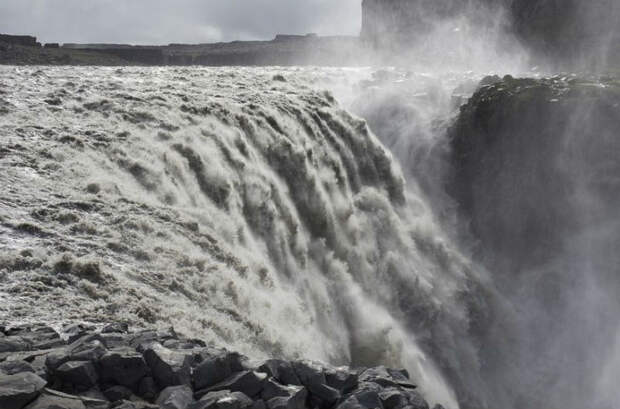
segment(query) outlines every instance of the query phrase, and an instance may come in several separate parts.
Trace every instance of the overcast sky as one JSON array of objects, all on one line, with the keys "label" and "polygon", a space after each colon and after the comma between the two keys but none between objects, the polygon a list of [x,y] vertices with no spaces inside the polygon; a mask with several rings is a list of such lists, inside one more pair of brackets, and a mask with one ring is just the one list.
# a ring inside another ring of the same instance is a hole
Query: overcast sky
[{"label": "overcast sky", "polygon": [[324,35],[343,34],[358,35],[361,23],[361,0],[0,0],[0,33],[31,34],[36,36],[43,42],[113,42],[149,44],[163,44],[173,42],[188,42],[193,43],[237,40],[270,39],[277,33],[302,34],[314,32]]}]

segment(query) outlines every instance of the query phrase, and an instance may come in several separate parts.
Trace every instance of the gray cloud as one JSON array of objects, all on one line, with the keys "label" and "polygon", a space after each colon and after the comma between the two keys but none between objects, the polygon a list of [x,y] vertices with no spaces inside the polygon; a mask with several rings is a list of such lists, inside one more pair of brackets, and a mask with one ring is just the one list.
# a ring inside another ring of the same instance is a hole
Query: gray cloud
[{"label": "gray cloud", "polygon": [[43,42],[115,42],[149,44],[161,44],[171,42],[205,42],[260,39],[269,39],[278,33],[300,33],[315,32],[326,35],[337,34],[358,34],[361,20],[361,0],[0,0],[0,32],[37,35]]}]

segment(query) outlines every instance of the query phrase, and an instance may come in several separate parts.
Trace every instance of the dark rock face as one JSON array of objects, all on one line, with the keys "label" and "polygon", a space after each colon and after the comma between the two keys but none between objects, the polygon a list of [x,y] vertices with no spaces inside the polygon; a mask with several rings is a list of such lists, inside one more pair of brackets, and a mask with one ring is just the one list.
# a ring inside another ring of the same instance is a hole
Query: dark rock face
[{"label": "dark rock face", "polygon": [[[14,352],[5,352],[0,361],[0,409],[239,409],[332,409],[336,408],[427,409],[428,405],[415,390],[406,371],[380,367],[356,371],[346,367],[334,367],[311,361],[288,361],[273,359],[254,364],[241,354],[205,346],[204,341],[182,338],[172,330],[130,332],[125,326],[113,324],[102,327],[77,325],[66,327],[63,336],[74,342],[54,349],[38,351],[22,351],[36,345],[44,345],[50,337],[65,342],[56,333],[44,328],[4,328],[0,338],[21,337]],[[42,373],[45,379],[32,372]]]},{"label": "dark rock face", "polygon": [[45,386],[46,382],[35,374],[28,372],[11,375],[0,375],[0,407],[4,409],[21,409],[36,398]]},{"label": "dark rock face", "polygon": [[453,173],[452,192],[480,244],[495,259],[510,260],[510,265],[497,266],[499,271],[513,271],[547,262],[548,258],[562,250],[566,239],[579,229],[581,224],[575,217],[573,190],[570,186],[577,167],[592,165],[592,181],[598,181],[593,187],[607,206],[619,203],[620,197],[612,175],[620,175],[620,164],[616,158],[620,151],[620,140],[616,137],[620,119],[614,107],[620,102],[620,87],[617,81],[609,80],[601,82],[558,77],[546,80],[518,79],[506,78],[494,84],[482,87],[461,110],[461,114],[451,133]]},{"label": "dark rock face", "polygon": [[[611,249],[620,237],[615,221],[620,219],[620,114],[620,81],[612,78],[581,79],[567,76],[544,79],[516,79],[509,77],[487,81],[461,109],[459,118],[450,132],[452,174],[449,189],[477,245],[474,256],[492,272],[494,284],[509,307],[492,312],[497,318],[487,317],[474,324],[480,331],[482,345],[493,343],[494,352],[481,348],[482,373],[486,383],[514,401],[500,404],[527,408],[550,407],[556,402],[570,402],[573,407],[589,406],[587,395],[576,391],[567,395],[572,385],[579,383],[581,390],[589,390],[599,374],[594,370],[605,364],[605,351],[616,331],[614,316],[620,305],[617,295],[620,255]],[[553,384],[540,388],[544,376],[534,376],[524,381],[522,373],[545,374],[558,378]],[[560,344],[559,339],[571,339],[569,344]],[[562,361],[562,356],[571,356],[571,362]],[[562,334],[550,340],[549,333]],[[596,315],[598,324],[589,320]]]}]

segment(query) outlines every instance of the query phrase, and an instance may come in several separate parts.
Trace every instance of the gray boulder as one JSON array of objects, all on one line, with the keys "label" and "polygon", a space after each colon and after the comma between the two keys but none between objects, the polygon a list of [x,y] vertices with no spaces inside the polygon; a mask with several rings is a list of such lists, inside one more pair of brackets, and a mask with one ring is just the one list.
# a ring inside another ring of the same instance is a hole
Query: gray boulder
[{"label": "gray boulder", "polygon": [[205,389],[200,390],[196,392],[196,396],[200,397],[210,392],[217,391],[228,390],[232,392],[242,392],[249,397],[253,397],[259,394],[262,390],[264,382],[267,378],[267,374],[251,371],[243,371],[235,374],[225,380]]},{"label": "gray boulder", "polygon": [[269,409],[305,409],[308,394],[306,387],[291,385],[287,386],[279,384],[274,379],[270,379],[265,382],[261,396]]},{"label": "gray boulder", "polygon": [[139,383],[138,390],[138,394],[145,399],[150,400],[154,400],[157,395],[159,390],[157,387],[155,380],[152,377],[148,376],[141,379]]},{"label": "gray boulder", "polygon": [[0,408],[5,409],[21,409],[27,404],[34,400],[40,393],[46,385],[45,381],[33,373],[28,372],[11,375],[0,375]]},{"label": "gray boulder", "polygon": [[110,351],[103,356],[99,362],[101,370],[101,376],[104,381],[112,381],[124,386],[132,386],[141,380],[148,372],[148,367],[142,355],[130,348],[123,348]]},{"label": "gray boulder", "polygon": [[232,353],[227,351],[205,348],[199,355],[200,364],[194,369],[193,376],[193,382],[196,389],[203,389],[214,385],[230,377],[233,373],[241,371],[245,369],[243,363],[246,358],[237,353]]},{"label": "gray boulder", "polygon": [[126,323],[113,323],[103,327],[101,331],[102,334],[114,333],[125,334],[128,332],[128,324]]},{"label": "gray boulder", "polygon": [[408,405],[409,401],[408,396],[401,391],[395,388],[387,388],[379,393],[379,396],[383,405],[385,409],[401,409]]},{"label": "gray boulder", "polygon": [[128,388],[120,385],[116,385],[107,389],[103,392],[104,396],[111,402],[115,402],[124,400],[128,399],[132,396],[133,392]]},{"label": "gray boulder", "polygon": [[346,400],[338,405],[336,409],[384,409],[383,404],[377,391],[372,389],[364,389],[355,392],[350,395]]},{"label": "gray boulder", "polygon": [[304,385],[318,402],[320,406],[332,406],[341,396],[339,391],[327,385],[327,381],[324,372],[323,367],[317,363],[304,360],[291,363],[302,385]]},{"label": "gray boulder", "polygon": [[161,388],[178,385],[191,384],[191,366],[194,358],[191,353],[187,353],[171,350],[162,346],[163,345],[157,343],[151,345],[144,350],[143,355],[147,364],[152,371],[153,377]]},{"label": "gray boulder", "polygon": [[402,387],[411,389],[415,389],[417,387],[406,378],[403,372],[396,370],[387,369],[384,365],[379,367],[371,368],[364,370],[359,376],[359,382],[367,382],[374,383],[383,387]]},{"label": "gray boulder", "polygon": [[279,382],[285,385],[302,385],[290,362],[278,359],[268,359],[258,367],[257,371],[265,373],[274,378]]},{"label": "gray boulder", "polygon": [[358,377],[357,373],[353,371],[346,367],[338,367],[334,368],[328,368],[325,370],[325,374],[327,385],[337,390],[342,394],[348,393],[356,388],[358,384]]},{"label": "gray boulder", "polygon": [[63,382],[72,384],[76,390],[84,391],[89,389],[97,384],[98,378],[97,372],[93,364],[89,361],[70,361],[63,364],[56,370],[56,374]]},{"label": "gray boulder", "polygon": [[30,372],[35,373],[35,369],[27,362],[19,360],[19,361],[8,360],[0,363],[0,374],[11,375],[24,372]]},{"label": "gray boulder", "polygon": [[162,409],[186,409],[194,401],[192,389],[186,385],[182,385],[178,386],[173,386],[165,388],[160,394],[156,402]]},{"label": "gray boulder", "polygon": [[21,337],[17,336],[9,336],[0,338],[0,353],[25,351],[29,350],[31,346],[28,341]]},{"label": "gray boulder", "polygon": [[187,409],[250,409],[253,405],[253,401],[242,392],[233,392],[226,390],[210,392],[203,396],[201,400],[190,405]]}]

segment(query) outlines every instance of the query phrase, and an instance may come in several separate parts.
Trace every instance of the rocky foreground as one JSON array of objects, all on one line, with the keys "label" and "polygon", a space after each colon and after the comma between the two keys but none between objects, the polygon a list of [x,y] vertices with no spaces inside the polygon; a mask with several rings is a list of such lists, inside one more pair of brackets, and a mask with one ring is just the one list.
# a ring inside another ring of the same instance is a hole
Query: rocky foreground
[{"label": "rocky foreground", "polygon": [[404,369],[335,367],[311,361],[287,361],[276,359],[253,361],[238,353],[208,346],[203,341],[180,336],[172,328],[165,331],[150,330],[128,331],[127,325],[117,323],[98,327],[80,324],[66,326],[59,332],[45,325],[30,325],[19,327],[0,327],[0,409],[128,409],[151,408],[180,409],[272,409],[339,408],[424,409],[429,407]]}]

